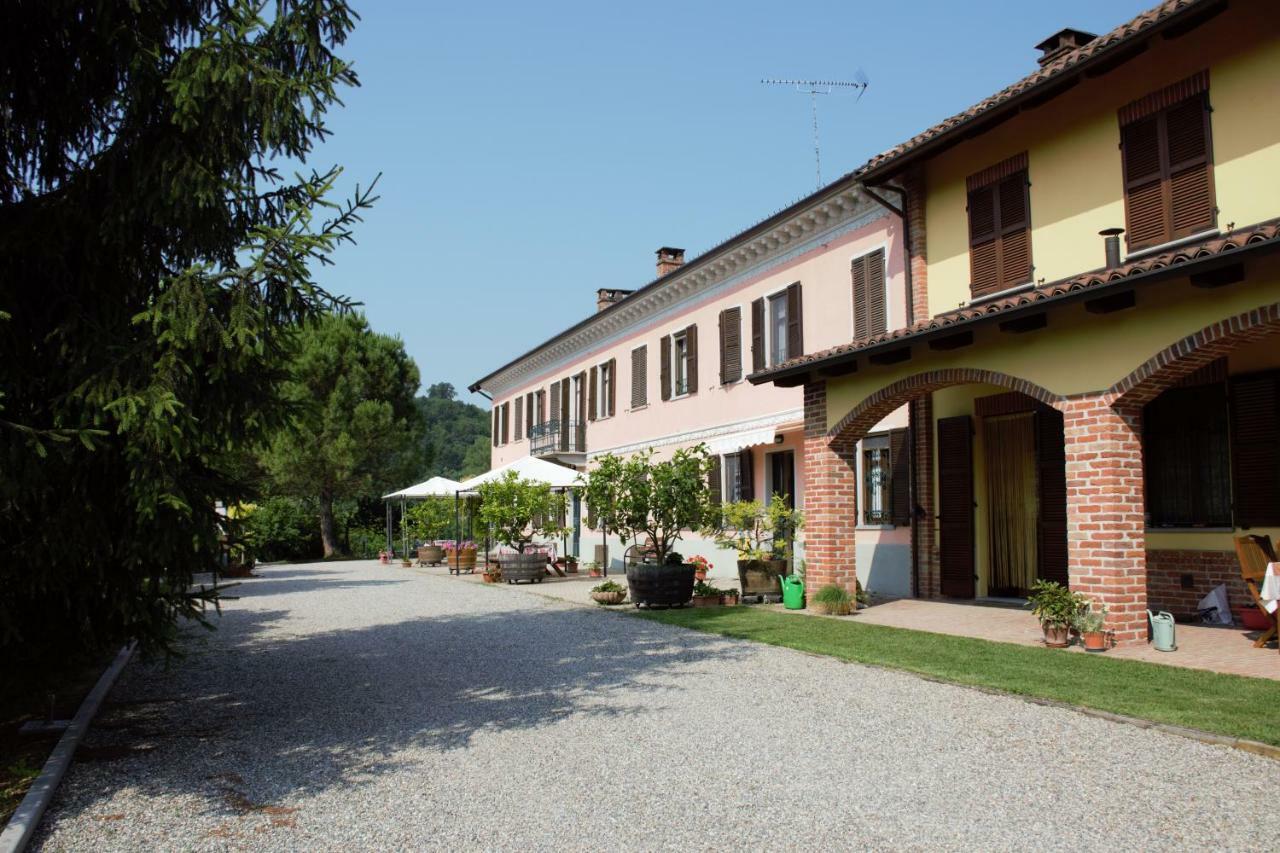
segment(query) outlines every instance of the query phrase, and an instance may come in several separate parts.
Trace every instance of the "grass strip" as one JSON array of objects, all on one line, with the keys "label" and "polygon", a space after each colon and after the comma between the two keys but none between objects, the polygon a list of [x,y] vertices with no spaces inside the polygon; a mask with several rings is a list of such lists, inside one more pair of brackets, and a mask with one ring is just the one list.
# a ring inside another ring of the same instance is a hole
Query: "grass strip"
[{"label": "grass strip", "polygon": [[957,684],[978,686],[1020,695],[1043,698],[1134,717],[1280,746],[1280,682],[1129,660],[860,623],[855,620],[812,618],[749,607],[735,607],[636,612],[642,619],[834,657],[838,659],[917,673]]}]

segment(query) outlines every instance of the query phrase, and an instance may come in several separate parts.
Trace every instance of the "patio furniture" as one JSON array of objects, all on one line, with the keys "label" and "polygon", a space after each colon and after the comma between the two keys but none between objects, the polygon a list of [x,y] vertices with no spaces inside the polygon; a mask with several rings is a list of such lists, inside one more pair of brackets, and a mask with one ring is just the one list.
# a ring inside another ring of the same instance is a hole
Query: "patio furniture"
[{"label": "patio furniture", "polygon": [[[1270,618],[1270,626],[1253,644],[1255,648],[1261,648],[1277,635],[1277,615],[1280,611],[1276,601],[1280,596],[1276,575],[1280,568],[1275,566],[1276,558],[1269,536],[1247,535],[1235,538],[1235,546],[1241,569],[1243,582],[1254,600],[1255,605]],[[1271,598],[1263,597],[1263,586]]]}]

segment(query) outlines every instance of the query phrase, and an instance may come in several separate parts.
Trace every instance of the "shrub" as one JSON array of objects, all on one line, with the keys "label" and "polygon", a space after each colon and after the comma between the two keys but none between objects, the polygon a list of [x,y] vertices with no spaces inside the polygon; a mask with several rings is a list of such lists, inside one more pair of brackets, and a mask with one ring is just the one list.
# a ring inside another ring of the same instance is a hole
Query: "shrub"
[{"label": "shrub", "polygon": [[257,559],[265,561],[302,561],[320,558],[323,552],[315,510],[306,501],[288,497],[272,497],[246,510],[244,518],[246,539]]},{"label": "shrub", "polygon": [[481,484],[478,490],[480,498],[479,520],[489,527],[498,541],[521,552],[537,537],[556,537],[565,531],[559,522],[565,508],[564,496],[553,492],[549,485],[522,479],[513,471],[508,471],[501,479]]},{"label": "shrub", "polygon": [[735,549],[740,560],[768,560],[788,557],[795,534],[803,525],[803,517],[799,511],[791,509],[781,495],[774,494],[768,505],[756,501],[732,502],[719,507],[717,512],[708,513],[703,529],[720,547]]},{"label": "shrub", "polygon": [[1060,627],[1073,625],[1081,612],[1087,610],[1091,602],[1081,594],[1072,592],[1066,587],[1054,581],[1048,581],[1040,579],[1033,583],[1028,603],[1033,609],[1033,613],[1042,625]]},{"label": "shrub", "polygon": [[817,591],[809,601],[810,607],[818,612],[836,615],[846,615],[854,611],[854,599],[844,588],[830,583]]}]

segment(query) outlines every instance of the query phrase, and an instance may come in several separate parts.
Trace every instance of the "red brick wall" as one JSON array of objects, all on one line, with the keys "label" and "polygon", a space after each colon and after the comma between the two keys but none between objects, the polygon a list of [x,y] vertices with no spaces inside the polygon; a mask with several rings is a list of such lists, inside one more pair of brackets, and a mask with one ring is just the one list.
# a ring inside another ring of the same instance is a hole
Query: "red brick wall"
[{"label": "red brick wall", "polygon": [[913,433],[913,524],[917,527],[915,543],[917,548],[916,559],[918,588],[917,595],[923,598],[936,598],[940,596],[933,473],[933,450],[934,428],[932,393],[910,402],[911,421]]},{"label": "red brick wall", "polygon": [[907,248],[911,278],[912,315],[911,323],[927,320],[931,317],[928,306],[927,256],[927,237],[924,200],[926,187],[920,168],[915,168],[908,173],[902,183],[907,196],[905,210],[909,241]]},{"label": "red brick wall", "polygon": [[855,443],[842,439],[831,441],[826,437],[827,417],[826,387],[824,382],[805,384],[805,451],[803,471],[805,503],[805,520],[804,531],[807,589],[814,590],[831,583],[841,585],[852,595],[856,588],[856,557],[855,536],[857,512],[856,502]]},{"label": "red brick wall", "polygon": [[[1149,607],[1153,611],[1166,610],[1179,617],[1194,616],[1200,600],[1219,584],[1227,584],[1229,605],[1234,612],[1252,605],[1252,599],[1241,579],[1239,563],[1235,552],[1182,550],[1148,550],[1147,555],[1147,584]],[[1187,588],[1182,587],[1182,577],[1185,573],[1191,576],[1191,585]]]}]

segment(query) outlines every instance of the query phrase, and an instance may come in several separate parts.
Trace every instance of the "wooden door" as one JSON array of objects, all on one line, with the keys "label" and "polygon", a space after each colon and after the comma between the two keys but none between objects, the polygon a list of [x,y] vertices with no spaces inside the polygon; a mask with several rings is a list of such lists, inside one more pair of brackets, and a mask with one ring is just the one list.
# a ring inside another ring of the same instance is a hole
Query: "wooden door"
[{"label": "wooden door", "polygon": [[974,521],[972,437],[971,416],[962,415],[938,420],[939,496],[939,543],[941,592],[944,597],[973,598],[975,594]]},{"label": "wooden door", "polygon": [[1068,559],[1064,425],[1062,412],[1043,405],[1036,412],[1038,483],[1038,577],[1068,585]]}]

